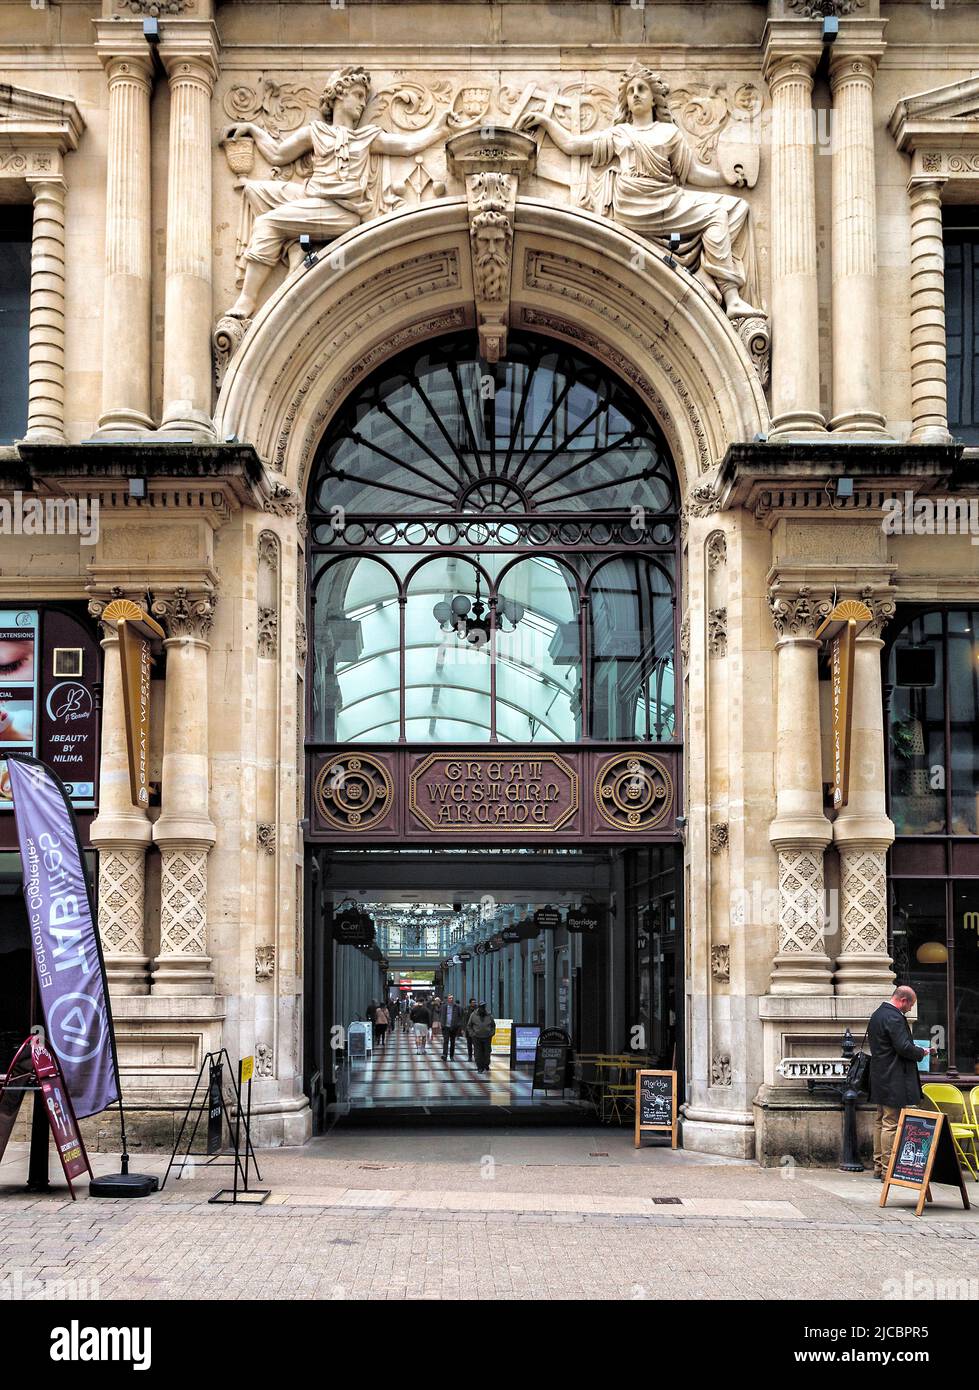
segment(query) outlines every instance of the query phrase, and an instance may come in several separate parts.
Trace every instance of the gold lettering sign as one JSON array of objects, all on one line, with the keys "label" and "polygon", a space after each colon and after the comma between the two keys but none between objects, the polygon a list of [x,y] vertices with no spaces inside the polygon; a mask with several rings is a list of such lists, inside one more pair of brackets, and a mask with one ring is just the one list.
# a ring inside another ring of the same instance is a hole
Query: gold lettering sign
[{"label": "gold lettering sign", "polygon": [[152,665],[151,640],[165,636],[162,628],[136,604],[128,600],[117,600],[108,605],[101,616],[104,624],[115,624],[119,639],[123,702],[132,805],[143,808],[148,807],[150,794],[149,773],[150,710]]},{"label": "gold lettering sign", "polygon": [[565,825],[579,810],[579,788],[577,772],[558,754],[511,755],[495,753],[466,753],[462,754],[430,754],[411,772],[409,780],[409,810],[426,828],[438,833],[457,833],[475,830],[481,833],[551,833]]},{"label": "gold lettering sign", "polygon": [[838,810],[848,804],[853,700],[853,676],[856,635],[872,620],[873,614],[867,606],[855,600],[846,600],[836,605],[815,635],[829,642],[831,678],[833,759],[833,808]]}]

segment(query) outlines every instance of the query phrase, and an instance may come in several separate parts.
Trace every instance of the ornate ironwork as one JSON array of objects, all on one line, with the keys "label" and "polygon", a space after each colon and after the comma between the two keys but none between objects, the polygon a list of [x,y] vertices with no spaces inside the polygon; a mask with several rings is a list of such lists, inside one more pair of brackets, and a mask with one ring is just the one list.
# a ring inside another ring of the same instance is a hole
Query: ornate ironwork
[{"label": "ornate ironwork", "polygon": [[466,332],[427,343],[393,359],[381,377],[368,378],[345,402],[318,458],[309,499],[311,523],[346,521],[346,512],[393,515],[409,513],[511,516],[557,512],[674,515],[678,506],[672,466],[659,429],[634,394],[598,364],[555,342],[511,332],[505,361],[491,365],[479,359],[476,335]]}]

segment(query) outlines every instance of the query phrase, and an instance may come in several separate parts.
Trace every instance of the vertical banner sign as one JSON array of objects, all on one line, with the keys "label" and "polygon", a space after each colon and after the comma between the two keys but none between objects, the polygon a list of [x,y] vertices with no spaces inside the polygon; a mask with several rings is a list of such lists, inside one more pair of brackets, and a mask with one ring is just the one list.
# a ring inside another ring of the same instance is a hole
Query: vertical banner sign
[{"label": "vertical banner sign", "polygon": [[833,805],[838,810],[848,804],[853,688],[852,678],[856,623],[851,619],[832,640],[830,646],[833,724]]},{"label": "vertical banner sign", "polygon": [[105,976],[73,814],[60,781],[40,762],[13,757],[8,760],[29,925],[40,1001],[49,1044],[58,1057],[75,1112],[81,1118],[99,1113],[118,1100]]},{"label": "vertical banner sign", "polygon": [[102,614],[102,623],[116,625],[119,641],[122,688],[132,804],[143,809],[149,805],[149,751],[151,680],[152,668],[151,642],[165,637],[163,629],[136,604],[130,600],[120,599],[108,604]]},{"label": "vertical banner sign", "polygon": [[873,613],[864,603],[854,600],[844,600],[836,605],[816,633],[816,637],[828,642],[831,680],[833,768],[833,804],[836,811],[848,805],[852,720],[855,644],[857,635],[873,619]]},{"label": "vertical banner sign", "polygon": [[222,1126],[223,1106],[222,1094],[223,1090],[223,1064],[220,1059],[216,1062],[212,1061],[209,1068],[208,1089],[208,1114],[206,1151],[208,1155],[217,1155],[222,1148],[223,1130]]},{"label": "vertical banner sign", "polygon": [[123,699],[129,759],[131,798],[133,805],[145,808],[149,803],[148,749],[149,745],[151,671],[150,643],[124,620],[120,620],[117,626],[123,687]]}]

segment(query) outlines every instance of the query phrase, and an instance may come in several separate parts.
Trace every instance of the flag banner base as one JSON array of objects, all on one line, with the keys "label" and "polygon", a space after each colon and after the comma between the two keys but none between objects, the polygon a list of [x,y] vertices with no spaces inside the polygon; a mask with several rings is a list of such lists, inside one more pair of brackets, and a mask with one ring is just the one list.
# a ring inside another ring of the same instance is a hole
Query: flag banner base
[{"label": "flag banner base", "polygon": [[89,1196],[97,1198],[139,1198],[149,1196],[159,1190],[159,1179],[151,1175],[118,1173],[99,1176],[92,1179],[89,1186]]},{"label": "flag banner base", "polygon": [[209,1204],[262,1205],[270,1195],[271,1189],[253,1189],[237,1189],[223,1189],[207,1200]]}]

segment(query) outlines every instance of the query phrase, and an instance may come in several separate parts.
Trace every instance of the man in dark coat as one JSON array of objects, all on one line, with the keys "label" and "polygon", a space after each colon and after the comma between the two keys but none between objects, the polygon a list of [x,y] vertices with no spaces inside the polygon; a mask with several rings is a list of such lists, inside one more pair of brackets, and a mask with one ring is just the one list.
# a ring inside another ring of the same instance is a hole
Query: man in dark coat
[{"label": "man in dark coat", "polygon": [[877,1106],[874,1130],[874,1177],[881,1179],[885,1176],[895,1140],[900,1110],[920,1105],[922,1093],[917,1063],[926,1055],[926,1050],[915,1045],[906,1016],[916,1005],[916,994],[909,986],[898,986],[888,1002],[882,1003],[870,1018],[867,1032],[870,1054],[870,1097]]},{"label": "man in dark coat", "polygon": [[461,1006],[456,1002],[453,995],[449,994],[441,1007],[440,1016],[443,1037],[442,1050],[442,1060],[454,1059],[454,1051],[457,1037],[463,1023]]}]

